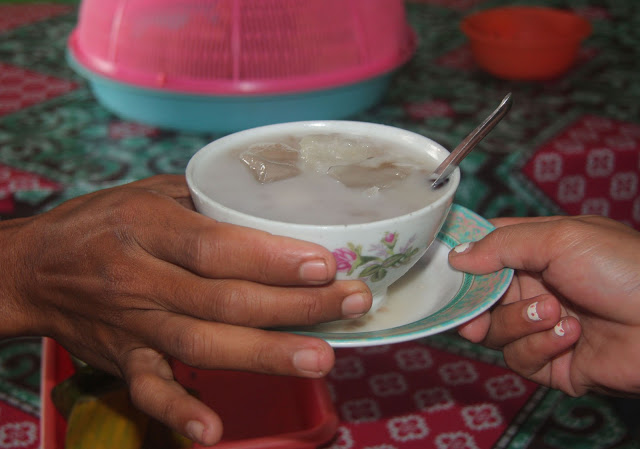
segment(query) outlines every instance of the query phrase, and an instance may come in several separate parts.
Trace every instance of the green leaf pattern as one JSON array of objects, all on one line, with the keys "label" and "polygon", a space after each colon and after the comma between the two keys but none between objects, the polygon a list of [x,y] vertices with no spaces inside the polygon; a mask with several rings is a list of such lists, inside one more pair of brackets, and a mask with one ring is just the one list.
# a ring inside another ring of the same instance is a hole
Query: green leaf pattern
[{"label": "green leaf pattern", "polygon": [[409,264],[416,255],[420,252],[420,248],[415,248],[411,244],[415,239],[415,235],[408,240],[408,244],[395,253],[399,237],[398,233],[387,231],[380,240],[380,244],[371,249],[375,254],[363,254],[362,245],[357,245],[351,242],[347,242],[347,247],[338,249],[333,252],[335,258],[336,258],[338,271],[343,271],[350,275],[360,270],[357,274],[358,278],[363,279],[367,279],[372,282],[380,281],[386,277],[389,269]]}]

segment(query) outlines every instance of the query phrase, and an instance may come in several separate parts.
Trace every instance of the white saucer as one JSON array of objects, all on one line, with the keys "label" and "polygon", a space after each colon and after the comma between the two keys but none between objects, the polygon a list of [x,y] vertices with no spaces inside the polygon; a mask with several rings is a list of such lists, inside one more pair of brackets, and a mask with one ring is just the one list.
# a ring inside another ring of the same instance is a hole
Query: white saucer
[{"label": "white saucer", "polygon": [[488,221],[471,211],[459,205],[454,204],[436,240],[426,253],[408,273],[390,287],[386,301],[379,309],[356,320],[337,321],[295,330],[299,334],[314,336],[326,340],[332,347],[355,347],[381,345],[411,340],[439,333],[462,324],[491,307],[501,297],[508,287],[513,276],[513,270],[508,269],[482,276],[471,275],[454,270],[448,265],[448,254],[451,248],[463,242],[479,240],[494,228]]}]

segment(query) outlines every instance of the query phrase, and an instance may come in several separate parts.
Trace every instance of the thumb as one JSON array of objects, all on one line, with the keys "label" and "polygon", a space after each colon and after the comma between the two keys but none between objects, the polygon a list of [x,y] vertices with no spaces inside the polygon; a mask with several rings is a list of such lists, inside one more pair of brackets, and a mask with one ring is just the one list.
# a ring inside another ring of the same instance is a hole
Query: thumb
[{"label": "thumb", "polygon": [[496,229],[479,241],[462,243],[449,252],[449,262],[453,268],[466,272],[476,274],[485,274],[497,271],[506,267],[533,272],[542,272],[546,270],[550,262],[557,257],[559,249],[563,245],[559,240],[558,230],[550,222],[537,222],[523,223],[501,227]]}]

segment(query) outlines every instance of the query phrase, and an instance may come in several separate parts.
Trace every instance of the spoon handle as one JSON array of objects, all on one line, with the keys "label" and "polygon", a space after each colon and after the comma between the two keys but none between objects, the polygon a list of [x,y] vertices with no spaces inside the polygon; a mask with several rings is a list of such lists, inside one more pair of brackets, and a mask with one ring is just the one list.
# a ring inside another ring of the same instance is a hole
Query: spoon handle
[{"label": "spoon handle", "polygon": [[433,181],[432,188],[437,188],[448,178],[459,164],[469,153],[495,126],[505,115],[509,110],[512,104],[512,94],[508,93],[493,113],[489,116],[462,141],[438,167],[432,176]]}]

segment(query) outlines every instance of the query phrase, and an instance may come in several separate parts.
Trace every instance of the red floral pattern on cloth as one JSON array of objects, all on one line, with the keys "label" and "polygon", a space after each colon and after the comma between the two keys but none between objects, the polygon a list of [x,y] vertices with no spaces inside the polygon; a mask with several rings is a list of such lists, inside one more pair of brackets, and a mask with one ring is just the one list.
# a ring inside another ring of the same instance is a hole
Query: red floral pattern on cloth
[{"label": "red floral pattern on cloth", "polygon": [[27,4],[23,5],[0,5],[0,32],[4,31],[8,31],[15,28],[59,15],[71,12],[75,9],[70,5],[48,4]]},{"label": "red floral pattern on cloth", "polygon": [[640,229],[640,125],[596,116],[584,116],[538,148],[522,169],[532,182],[566,212],[571,215],[582,214],[595,214],[609,217]]},{"label": "red floral pattern on cloth", "polygon": [[116,121],[109,124],[109,138],[115,140],[139,136],[153,136],[158,134],[159,130],[153,127],[134,122],[120,121]]},{"label": "red floral pattern on cloth", "polygon": [[34,449],[39,447],[39,422],[37,418],[26,413],[12,406],[8,402],[0,401],[0,449]]},{"label": "red floral pattern on cloth", "polygon": [[441,66],[464,71],[470,71],[476,69],[477,67],[472,54],[470,45],[465,44],[444,54],[436,60],[436,63]]},{"label": "red floral pattern on cloth", "polygon": [[457,356],[416,342],[352,349],[337,349],[336,364],[329,376],[328,380],[341,421],[337,437],[324,449],[392,448],[399,449],[405,448],[472,449],[493,447],[537,389],[538,385],[514,374],[505,368]]},{"label": "red floral pattern on cloth", "polygon": [[39,175],[20,170],[4,165],[0,164],[0,213],[11,213],[14,209],[13,195],[17,192],[22,191],[54,191],[60,188],[58,184]]},{"label": "red floral pattern on cloth", "polygon": [[453,109],[448,102],[441,100],[430,101],[415,103],[409,103],[405,105],[405,111],[409,117],[414,120],[422,120],[437,117],[451,117],[455,115]]},{"label": "red floral pattern on cloth", "polygon": [[78,87],[76,83],[35,72],[7,64],[0,63],[0,116],[8,114],[38,103],[48,100],[71,91]]}]

